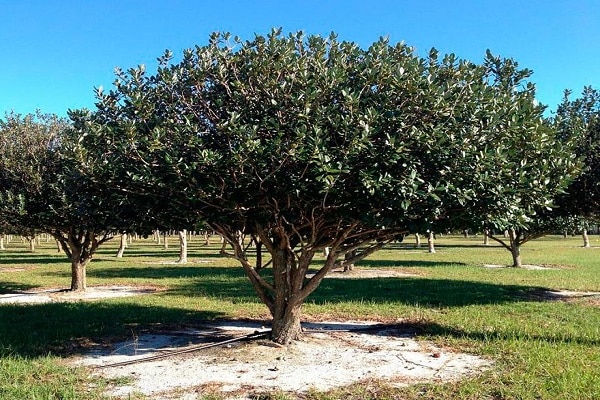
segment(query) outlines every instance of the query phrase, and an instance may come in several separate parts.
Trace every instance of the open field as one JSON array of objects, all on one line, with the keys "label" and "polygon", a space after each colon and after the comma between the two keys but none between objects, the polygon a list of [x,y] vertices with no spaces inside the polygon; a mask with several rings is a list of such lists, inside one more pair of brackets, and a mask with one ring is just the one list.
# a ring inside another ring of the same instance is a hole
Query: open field
[{"label": "open field", "polygon": [[[310,392],[303,397],[313,399],[440,399],[600,399],[600,300],[598,296],[558,299],[548,296],[547,290],[567,290],[581,292],[600,292],[600,240],[592,235],[592,248],[582,249],[580,238],[548,237],[526,244],[523,248],[523,263],[549,267],[545,269],[484,268],[483,265],[509,265],[510,253],[495,245],[483,246],[481,237],[467,238],[447,236],[437,239],[437,254],[428,254],[425,247],[414,249],[412,238],[376,253],[356,267],[368,270],[381,269],[397,271],[401,275],[350,279],[326,279],[304,307],[304,321],[365,320],[405,324],[417,333],[417,340],[431,340],[439,346],[483,356],[494,361],[494,367],[476,378],[445,384],[417,384],[402,388],[393,388],[380,381],[351,385],[328,392]],[[215,319],[268,319],[266,308],[259,302],[237,263],[218,254],[220,245],[204,246],[199,236],[191,241],[187,265],[176,265],[178,247],[174,237],[168,251],[149,239],[132,242],[122,259],[115,258],[117,240],[102,249],[88,268],[88,286],[113,285],[130,285],[155,288],[155,292],[149,295],[80,302],[56,302],[45,304],[0,304],[0,399],[101,399],[104,388],[113,382],[92,377],[87,369],[71,367],[64,361],[69,357],[83,353],[90,345],[123,340],[139,334],[191,327]],[[35,253],[28,252],[25,244],[12,242],[0,254],[0,295],[23,290],[68,287],[70,281],[69,266],[63,255],[57,254],[53,243],[41,243]],[[260,397],[276,399],[295,398],[289,394],[276,393]]]}]

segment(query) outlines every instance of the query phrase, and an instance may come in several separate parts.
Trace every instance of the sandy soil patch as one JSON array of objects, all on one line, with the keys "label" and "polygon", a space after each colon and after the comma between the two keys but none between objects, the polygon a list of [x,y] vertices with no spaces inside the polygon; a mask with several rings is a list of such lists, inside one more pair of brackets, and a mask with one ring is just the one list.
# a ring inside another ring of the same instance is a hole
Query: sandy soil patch
[{"label": "sandy soil patch", "polygon": [[41,303],[71,301],[88,300],[94,300],[110,298],[125,297],[135,296],[154,293],[160,290],[156,287],[144,286],[126,286],[111,285],[107,286],[100,286],[88,287],[85,293],[71,292],[64,289],[53,288],[49,289],[19,291],[15,291],[5,294],[0,294],[0,304],[5,303]]},{"label": "sandy soil patch", "polygon": [[143,262],[144,264],[157,265],[169,265],[190,266],[196,264],[205,264],[213,262],[212,260],[202,259],[203,260],[197,259],[188,259],[187,262],[183,263],[176,261],[171,260],[155,261],[147,261]]},{"label": "sandy soil patch", "polygon": [[0,267],[0,273],[23,272],[24,271],[30,270],[36,268],[33,266],[28,266],[26,267]]},{"label": "sandy soil patch", "polygon": [[[532,270],[553,270],[560,269],[560,268],[552,266],[541,265],[537,265],[525,264],[526,265],[522,265],[521,269]],[[494,264],[484,264],[483,267],[486,268],[494,269],[505,268],[514,268],[514,267],[506,265]]]},{"label": "sandy soil patch", "polygon": [[300,394],[312,388],[322,391],[373,379],[396,385],[421,382],[438,382],[455,380],[471,376],[490,367],[491,363],[479,357],[439,348],[428,342],[416,341],[408,331],[399,325],[388,325],[358,322],[304,324],[306,339],[287,346],[278,346],[265,339],[230,343],[226,345],[134,364],[117,366],[112,364],[154,356],[169,350],[189,348],[200,343],[244,336],[253,332],[262,332],[266,328],[254,323],[242,323],[234,321],[208,325],[198,330],[135,337],[128,341],[114,344],[111,349],[99,349],[74,360],[74,364],[94,367],[94,373],[111,378],[130,378],[130,383],[111,388],[110,395],[125,398],[135,393],[142,393],[153,399],[190,399],[202,395],[219,393],[233,399],[246,399],[259,393],[281,391]]},{"label": "sandy soil patch", "polygon": [[579,299],[585,299],[592,300],[592,303],[598,303],[600,300],[600,292],[584,291],[558,290],[537,290],[531,294],[534,298],[547,301],[571,301]]},{"label": "sandy soil patch", "polygon": [[[359,268],[355,267],[353,270],[345,272],[341,268],[331,270],[326,276],[326,278],[343,279],[379,278],[398,277],[410,277],[421,276],[417,274],[405,271],[399,268]],[[311,278],[317,271],[309,271],[306,278]]]}]

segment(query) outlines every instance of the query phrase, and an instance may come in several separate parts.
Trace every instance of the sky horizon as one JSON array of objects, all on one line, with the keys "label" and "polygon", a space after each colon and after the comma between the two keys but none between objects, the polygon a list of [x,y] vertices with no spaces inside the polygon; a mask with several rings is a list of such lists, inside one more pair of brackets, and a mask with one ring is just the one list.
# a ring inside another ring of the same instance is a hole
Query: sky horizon
[{"label": "sky horizon", "polygon": [[481,63],[488,48],[496,55],[516,60],[520,67],[533,70],[531,81],[536,84],[538,100],[552,111],[561,102],[565,88],[572,90],[574,98],[580,94],[584,86],[600,87],[600,0],[532,1],[501,0],[495,2],[464,0],[458,3],[440,0],[420,1],[391,0],[373,2],[357,1],[235,1],[217,6],[214,2],[187,0],[109,0],[84,2],[76,0],[6,0],[0,4],[0,50],[5,60],[0,65],[0,119],[9,111],[25,114],[36,110],[65,116],[68,109],[94,108],[94,87],[112,88],[115,67],[127,69],[144,63],[152,73],[160,55],[168,48],[177,56],[186,48],[206,44],[212,31],[227,31],[244,39],[252,39],[255,34],[266,35],[273,28],[281,27],[287,33],[303,30],[307,35],[337,33],[340,40],[354,41],[364,48],[385,35],[391,43],[404,42],[416,49],[417,54],[425,57],[433,46],[442,54],[455,53],[458,57]]}]

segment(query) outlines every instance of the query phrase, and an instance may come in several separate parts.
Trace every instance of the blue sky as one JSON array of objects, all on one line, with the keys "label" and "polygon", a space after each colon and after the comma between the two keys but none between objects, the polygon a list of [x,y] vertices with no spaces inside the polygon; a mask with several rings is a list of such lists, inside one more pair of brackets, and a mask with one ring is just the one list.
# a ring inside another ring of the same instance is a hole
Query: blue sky
[{"label": "blue sky", "polygon": [[166,48],[179,54],[183,49],[206,43],[212,31],[228,31],[245,39],[252,38],[255,33],[266,34],[274,27],[282,27],[286,33],[302,30],[309,34],[325,35],[334,30],[342,40],[354,41],[365,47],[382,36],[388,36],[392,42],[402,41],[415,48],[420,55],[426,55],[432,46],[442,53],[454,53],[459,57],[481,62],[488,47],[495,54],[517,60],[520,66],[535,71],[531,80],[537,85],[538,100],[553,110],[560,101],[564,89],[570,88],[578,95],[585,84],[600,88],[600,0],[449,0],[281,1],[121,0],[0,0],[0,117],[10,110],[25,114],[36,110],[63,115],[70,109],[94,107],[94,87],[110,88],[114,79],[114,67],[126,68],[145,63],[150,69]]}]

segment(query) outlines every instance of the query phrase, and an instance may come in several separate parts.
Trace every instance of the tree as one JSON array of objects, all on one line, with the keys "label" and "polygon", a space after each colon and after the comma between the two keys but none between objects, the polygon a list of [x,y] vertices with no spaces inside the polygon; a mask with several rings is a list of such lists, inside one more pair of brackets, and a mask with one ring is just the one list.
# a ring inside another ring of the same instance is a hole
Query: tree
[{"label": "tree", "polygon": [[79,134],[75,127],[55,116],[38,113],[34,115],[7,114],[0,124],[0,220],[21,232],[47,232],[55,238],[71,262],[71,291],[82,291],[86,290],[86,268],[99,246],[112,238],[115,232],[123,227],[123,216],[129,212],[119,205],[120,201],[94,184],[90,177],[80,174],[77,166],[88,161],[78,142]]},{"label": "tree", "polygon": [[[515,68],[515,64],[489,55],[481,66],[447,55],[440,61],[435,50],[424,60],[403,44],[391,45],[383,38],[365,50],[353,43],[339,42],[334,34],[328,38],[276,32],[244,42],[227,34],[213,34],[208,45],[184,51],[182,60],[173,64],[168,50],[160,59],[158,73],[149,76],[143,67],[118,72],[114,90],[97,92],[97,110],[88,123],[84,147],[107,167],[102,181],[127,193],[141,193],[196,213],[208,226],[227,240],[233,249],[228,255],[238,260],[273,318],[272,340],[284,344],[301,337],[300,315],[302,304],[333,267],[353,264],[408,231],[415,221],[442,219],[490,209],[488,202],[500,201],[510,193],[531,189],[509,187],[505,177],[512,176],[520,158],[518,144],[537,139],[545,132],[540,109],[530,112],[533,86],[519,87],[527,74]],[[325,263],[313,277],[306,277],[313,256],[329,247]],[[256,241],[259,254],[252,260],[239,236],[248,235]],[[271,257],[262,257],[259,249],[265,249]]]},{"label": "tree", "polygon": [[569,186],[565,194],[557,198],[558,212],[573,228],[582,233],[584,240],[584,247],[589,247],[589,241],[587,237],[587,231],[590,221],[600,221],[600,92],[588,85],[583,90],[581,97],[574,100],[570,100],[571,91],[566,91],[562,102],[557,109],[555,121],[559,135],[565,138],[569,138],[575,135],[578,139],[575,148],[575,154],[582,159],[583,171]]}]

